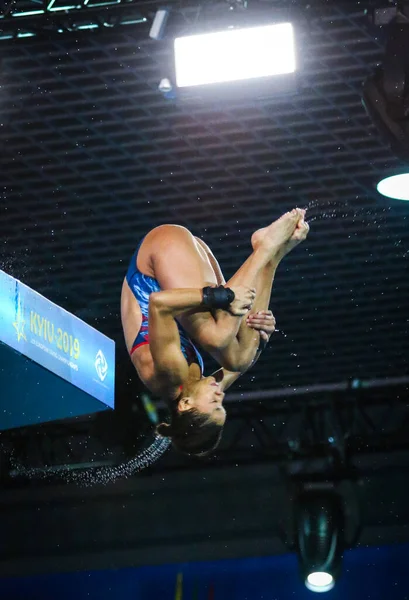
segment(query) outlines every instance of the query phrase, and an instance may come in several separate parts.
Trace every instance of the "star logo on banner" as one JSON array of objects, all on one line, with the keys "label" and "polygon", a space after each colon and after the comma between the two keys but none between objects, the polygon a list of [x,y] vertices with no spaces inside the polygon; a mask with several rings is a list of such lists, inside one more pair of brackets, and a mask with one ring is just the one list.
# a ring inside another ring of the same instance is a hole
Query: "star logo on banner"
[{"label": "star logo on banner", "polygon": [[19,342],[22,337],[24,339],[23,340],[27,341],[26,335],[24,332],[24,326],[27,322],[20,320],[20,315],[18,315],[17,320],[18,321],[14,321],[13,326],[17,333],[17,341]]},{"label": "star logo on banner", "polygon": [[25,322],[22,312],[20,305],[16,315],[16,320],[17,321],[13,322],[13,326],[15,329],[17,333],[18,343],[22,337],[26,342],[27,340],[24,330]]}]

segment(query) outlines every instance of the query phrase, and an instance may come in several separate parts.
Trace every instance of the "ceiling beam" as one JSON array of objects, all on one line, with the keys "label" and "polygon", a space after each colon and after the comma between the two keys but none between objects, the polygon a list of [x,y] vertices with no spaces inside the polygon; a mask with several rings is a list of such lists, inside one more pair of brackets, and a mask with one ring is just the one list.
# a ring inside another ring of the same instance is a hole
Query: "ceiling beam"
[{"label": "ceiling beam", "polygon": [[[121,26],[150,24],[160,4],[158,0],[76,0],[75,4],[68,0],[13,0],[2,4],[0,11],[0,41],[21,40],[29,40],[33,38],[54,35],[60,36],[66,34],[100,30],[108,30]],[[218,0],[211,5],[212,10],[230,5],[239,9],[273,9],[310,13],[328,9],[328,3],[323,0],[261,0],[257,2],[252,0]],[[380,0],[339,0],[334,6],[347,7],[348,11],[369,9],[379,7]],[[185,0],[182,4],[175,0],[168,3],[174,14],[185,12],[185,16],[191,10],[195,11],[199,8],[207,8],[207,4],[197,0]],[[383,0],[382,5],[393,7],[394,3]]]}]

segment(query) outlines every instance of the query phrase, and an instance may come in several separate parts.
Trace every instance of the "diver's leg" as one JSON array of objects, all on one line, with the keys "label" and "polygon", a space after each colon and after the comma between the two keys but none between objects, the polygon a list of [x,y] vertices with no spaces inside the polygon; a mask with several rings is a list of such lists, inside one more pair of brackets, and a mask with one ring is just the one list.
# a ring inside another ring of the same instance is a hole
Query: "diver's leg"
[{"label": "diver's leg", "polygon": [[[246,370],[254,360],[260,343],[260,335],[259,331],[253,329],[246,323],[246,319],[241,319],[240,326],[235,337],[230,342],[226,347],[213,349],[213,357],[221,364],[230,366],[229,370],[238,371],[242,371]],[[279,263],[278,259],[272,260],[256,274],[254,281],[254,286],[256,290],[256,296],[250,314],[254,314],[260,311],[265,311],[269,309],[271,294],[275,273]],[[208,246],[201,240],[196,238],[198,242],[205,250],[216,275],[218,285],[225,285],[226,283],[221,270],[220,265]],[[219,328],[228,328],[230,320],[236,318],[221,310],[216,310],[216,322]],[[261,235],[253,235],[252,241],[253,249],[259,241]],[[230,279],[227,285],[233,285]]]},{"label": "diver's leg", "polygon": [[[242,372],[246,371],[253,362],[260,344],[260,335],[259,331],[253,329],[248,325],[246,318],[242,318],[240,326],[236,336],[223,351],[215,352],[214,354],[219,363],[229,370]],[[251,310],[248,314],[254,314],[260,311],[268,310],[270,302],[273,283],[276,270],[278,266],[278,261],[272,261],[262,269],[257,277],[256,286],[256,296]],[[218,326],[223,326],[224,315],[222,315]]]},{"label": "diver's leg", "polygon": [[[186,229],[175,226],[165,226],[155,229],[146,240],[149,245],[149,263],[162,289],[168,289],[180,287],[202,287],[206,285],[219,283],[209,260],[191,234]],[[191,337],[213,356],[221,365],[230,370],[237,370],[241,365],[244,348],[250,353],[247,344],[248,340],[247,325],[239,317],[234,317],[223,311],[216,311],[214,316],[208,311],[196,312],[180,317],[181,323]],[[261,301],[257,306],[265,306],[265,298],[270,296],[272,277],[272,262],[274,269],[285,253],[282,249],[293,233],[301,216],[299,210],[285,215],[271,225],[254,234],[254,251],[237,272],[229,281],[228,285],[243,285],[247,287],[256,287],[257,281],[261,287],[266,279],[270,277],[270,291],[263,293]],[[240,327],[242,331],[240,338],[242,342],[240,347],[237,335]],[[143,264],[138,266],[144,272]]]},{"label": "diver's leg", "polygon": [[[138,265],[141,271],[154,276],[162,289],[189,287],[203,287],[209,284],[217,285],[217,277],[205,251],[186,228],[166,225],[152,230],[146,237],[141,247],[138,257]],[[234,365],[223,362],[223,350],[234,340],[241,325],[241,319],[225,313],[223,317],[219,318],[222,311],[217,311],[213,314],[209,311],[196,311],[180,316],[179,320],[190,336],[225,366],[231,369]],[[276,255],[280,247],[292,234],[300,217],[296,210],[285,215],[265,229],[270,238],[265,234],[249,257],[229,282],[233,285],[240,285],[253,288],[261,272],[269,263],[272,257]],[[144,258],[146,264],[139,264],[140,255]]]},{"label": "diver's leg", "polygon": [[[194,287],[201,288],[207,285],[217,285],[219,281],[212,264],[202,245],[184,228],[170,225],[157,228],[147,235],[141,247],[143,260],[138,260],[138,267],[142,272],[154,276],[163,290],[168,289]],[[222,352],[236,336],[241,324],[241,319],[222,311],[196,310],[178,317],[179,321],[190,336],[207,351],[219,361]],[[270,253],[264,246],[255,250],[240,269],[240,285],[252,287],[262,269],[270,262]],[[223,323],[219,325],[218,316],[221,312],[229,317],[223,319]]]},{"label": "diver's leg", "polygon": [[[162,289],[168,289],[186,287],[202,287],[209,284],[216,285],[220,282],[221,268],[218,273],[201,244],[183,227],[166,225],[155,229],[146,237],[141,249],[145,258],[145,264],[138,264],[141,271],[153,276],[157,279]],[[250,334],[254,338],[254,333],[241,318],[235,317],[224,311],[217,311],[213,314],[208,311],[192,311],[192,313],[181,316],[179,320],[190,336],[216,359],[225,369],[236,370],[243,365],[243,355],[246,360],[251,351],[248,345]],[[284,246],[294,232],[301,217],[300,211],[292,211],[252,236],[253,252],[241,267],[229,281],[228,285],[242,285],[248,287],[260,287],[261,299],[257,302],[258,310],[262,310],[270,296],[273,272],[285,253]],[[236,338],[240,328],[241,334]]]},{"label": "diver's leg", "polygon": [[[240,324],[237,334],[226,347],[213,349],[212,356],[227,369],[237,371],[246,371],[255,359],[260,341],[260,333],[249,326],[243,317]],[[257,293],[250,313],[254,314],[260,311],[268,311],[273,283],[277,268],[282,258],[307,236],[309,228],[304,221],[305,210],[300,212],[302,217],[298,222],[295,230],[289,241],[274,256],[265,266],[256,273],[253,283]],[[229,327],[229,322],[233,317],[224,311],[217,311],[216,316],[217,325],[222,330]],[[227,282],[227,286],[243,285],[247,276],[240,270]],[[256,232],[252,237],[252,245],[255,252],[262,241],[266,228]],[[224,280],[220,280],[221,270],[210,249],[206,247],[207,252],[215,270],[219,274],[218,283],[225,284]]]},{"label": "diver's leg", "polygon": [[[208,285],[218,285],[218,279],[206,253],[201,245],[186,228],[173,225],[165,225],[152,230],[146,237],[141,247],[141,252],[138,256],[138,267],[140,271],[155,278],[158,282],[162,290],[181,288],[202,288]],[[191,311],[177,318],[190,337],[210,353],[216,348],[225,347],[236,334],[240,325],[239,317],[233,317],[225,329],[218,328],[213,314],[207,309]]]}]

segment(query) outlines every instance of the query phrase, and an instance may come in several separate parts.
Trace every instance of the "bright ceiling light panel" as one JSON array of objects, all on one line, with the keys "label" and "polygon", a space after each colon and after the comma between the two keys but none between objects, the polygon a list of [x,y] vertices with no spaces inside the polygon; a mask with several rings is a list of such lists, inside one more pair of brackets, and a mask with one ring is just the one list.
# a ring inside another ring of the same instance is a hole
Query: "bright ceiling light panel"
[{"label": "bright ceiling light panel", "polygon": [[294,31],[291,23],[280,23],[271,25],[240,29],[231,29],[220,32],[176,38],[174,43],[176,74],[176,82],[178,87],[186,87],[259,78],[294,73],[296,66]]}]

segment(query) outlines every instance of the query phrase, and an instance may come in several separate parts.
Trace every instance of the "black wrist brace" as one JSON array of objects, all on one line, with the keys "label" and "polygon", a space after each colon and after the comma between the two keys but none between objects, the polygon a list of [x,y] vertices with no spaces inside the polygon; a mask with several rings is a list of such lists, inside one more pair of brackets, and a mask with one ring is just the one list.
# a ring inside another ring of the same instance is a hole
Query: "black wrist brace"
[{"label": "black wrist brace", "polygon": [[230,288],[226,288],[222,286],[216,287],[218,288],[206,287],[203,288],[203,305],[208,308],[218,308],[226,310],[234,300],[235,296],[234,292]]}]

